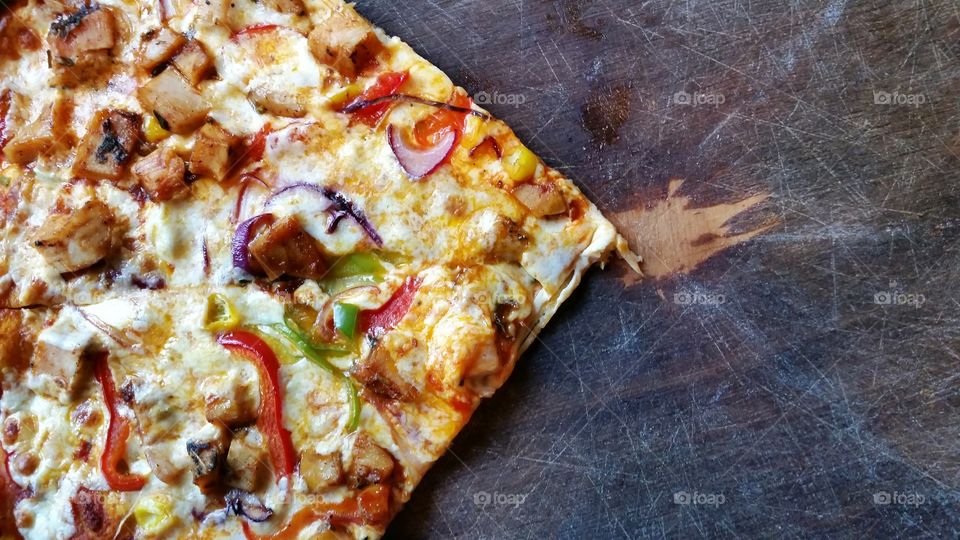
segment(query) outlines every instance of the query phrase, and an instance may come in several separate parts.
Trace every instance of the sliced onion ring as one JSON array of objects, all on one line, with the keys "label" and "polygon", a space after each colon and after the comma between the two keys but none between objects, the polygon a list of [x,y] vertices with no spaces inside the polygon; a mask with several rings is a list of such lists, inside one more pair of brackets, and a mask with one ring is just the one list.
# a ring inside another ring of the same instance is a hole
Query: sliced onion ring
[{"label": "sliced onion ring", "polygon": [[388,141],[400,165],[411,179],[419,180],[433,173],[443,164],[453,151],[457,138],[455,131],[447,131],[436,145],[427,149],[418,149],[410,146],[395,126],[391,124],[387,129]]},{"label": "sliced onion ring", "polygon": [[227,508],[236,515],[245,517],[250,521],[260,523],[268,520],[275,512],[263,504],[258,497],[251,493],[237,489],[233,489],[225,497]]},{"label": "sliced onion ring", "polygon": [[272,222],[274,218],[273,214],[266,213],[255,216],[241,223],[238,227],[234,236],[232,245],[233,266],[249,273],[252,273],[248,248],[250,242],[253,234],[260,225],[264,223]]},{"label": "sliced onion ring", "polygon": [[328,234],[335,232],[338,223],[344,217],[350,217],[360,226],[371,240],[378,246],[383,246],[383,241],[372,224],[354,202],[341,193],[331,188],[317,185],[307,182],[298,182],[286,186],[272,193],[266,201],[265,206],[269,206],[280,196],[291,191],[301,189],[311,191],[327,199],[332,205],[326,210],[332,217],[327,229]]}]

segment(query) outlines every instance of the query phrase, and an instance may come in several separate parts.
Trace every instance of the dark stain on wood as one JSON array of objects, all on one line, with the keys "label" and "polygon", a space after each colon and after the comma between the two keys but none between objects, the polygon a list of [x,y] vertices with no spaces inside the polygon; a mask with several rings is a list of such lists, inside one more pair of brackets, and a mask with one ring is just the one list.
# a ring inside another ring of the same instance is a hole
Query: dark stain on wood
[{"label": "dark stain on wood", "polygon": [[583,127],[591,134],[594,143],[600,145],[611,145],[617,143],[620,138],[619,131],[630,115],[631,91],[627,86],[619,85],[612,88],[600,89],[591,93],[587,100],[581,108],[581,118]]}]

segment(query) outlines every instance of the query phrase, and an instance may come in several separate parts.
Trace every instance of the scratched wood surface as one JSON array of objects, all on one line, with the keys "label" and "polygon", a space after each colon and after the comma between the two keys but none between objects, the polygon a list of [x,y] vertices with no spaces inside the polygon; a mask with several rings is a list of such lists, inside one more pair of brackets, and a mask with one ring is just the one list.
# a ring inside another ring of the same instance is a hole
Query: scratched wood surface
[{"label": "scratched wood surface", "polygon": [[592,273],[521,362],[509,383],[482,407],[389,530],[393,538],[575,538],[737,536],[794,537],[957,536],[960,532],[960,339],[958,289],[960,216],[958,82],[960,71],[960,8],[956,1],[604,0],[409,0],[402,2],[360,1],[358,10],[391,33],[406,40],[504,118],[534,150],[573,179],[645,254],[654,279],[635,282],[618,265]]}]

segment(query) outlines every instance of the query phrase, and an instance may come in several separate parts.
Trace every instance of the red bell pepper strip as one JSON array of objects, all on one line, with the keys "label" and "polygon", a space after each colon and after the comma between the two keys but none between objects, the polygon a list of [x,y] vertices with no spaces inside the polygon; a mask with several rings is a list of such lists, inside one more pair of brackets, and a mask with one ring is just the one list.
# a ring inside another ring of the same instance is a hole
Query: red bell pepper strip
[{"label": "red bell pepper strip", "polygon": [[296,464],[296,455],[293,445],[290,432],[283,427],[283,417],[282,408],[283,396],[280,384],[278,359],[268,344],[256,335],[247,331],[234,330],[220,333],[216,340],[230,352],[242,355],[253,361],[260,375],[260,407],[257,425],[266,440],[276,474],[278,479],[292,475]]},{"label": "red bell pepper strip", "polygon": [[391,297],[384,305],[377,309],[364,311],[360,314],[359,329],[364,333],[373,330],[377,332],[385,332],[394,328],[409,310],[412,304],[421,283],[420,278],[408,278],[404,283]]},{"label": "red bell pepper strip", "polygon": [[131,429],[129,420],[118,412],[118,397],[112,374],[108,362],[108,356],[106,352],[96,354],[93,359],[95,377],[102,388],[105,403],[110,415],[106,442],[101,458],[101,468],[109,486],[116,491],[138,491],[146,484],[146,477],[119,471],[117,466],[124,460],[127,442]]},{"label": "red bell pepper strip", "polygon": [[[1,152],[10,139],[7,127],[7,117],[9,112],[11,101],[11,92],[8,88],[0,94],[0,152]],[[0,154],[0,162],[3,162],[3,155]]]},{"label": "red bell pepper strip", "polygon": [[328,520],[333,526],[343,526],[349,524],[376,525],[385,523],[389,516],[390,510],[389,506],[390,488],[382,484],[375,484],[365,488],[354,497],[347,498],[338,503],[316,503],[297,512],[283,529],[272,535],[259,535],[253,532],[248,522],[243,521],[243,532],[248,540],[292,540],[297,538],[302,530],[320,520]]},{"label": "red bell pepper strip", "polygon": [[[468,112],[446,109],[438,109],[429,116],[417,122],[413,131],[416,142],[422,147],[429,147],[436,146],[447,131],[453,131],[456,135],[454,146],[458,144],[462,136]],[[472,100],[460,91],[455,91],[449,104],[469,110],[472,108]]]},{"label": "red bell pepper strip", "polygon": [[[347,104],[340,110],[347,109],[361,103],[370,101],[397,93],[409,77],[409,72],[387,72],[380,75],[375,83],[369,87],[358,97]],[[352,118],[357,121],[369,126],[374,127],[386,113],[392,104],[388,102],[383,102],[359,108],[352,112]]]}]

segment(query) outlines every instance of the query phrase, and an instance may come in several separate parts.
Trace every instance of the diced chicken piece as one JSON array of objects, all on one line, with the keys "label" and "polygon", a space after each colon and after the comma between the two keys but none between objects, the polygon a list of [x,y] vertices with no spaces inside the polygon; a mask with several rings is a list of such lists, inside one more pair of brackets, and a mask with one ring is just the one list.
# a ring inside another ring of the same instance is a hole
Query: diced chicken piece
[{"label": "diced chicken piece", "polygon": [[389,480],[395,467],[394,459],[392,455],[372,441],[366,433],[360,433],[355,439],[349,466],[347,472],[347,477],[353,487],[360,488],[372,484],[383,483]]},{"label": "diced chicken piece", "polygon": [[546,217],[558,215],[567,213],[568,206],[561,192],[555,186],[551,185],[544,186],[532,183],[522,183],[515,187],[512,191],[513,196],[525,206],[537,217]]},{"label": "diced chicken piece", "polygon": [[45,106],[36,120],[18,131],[8,130],[15,133],[14,138],[7,143],[3,150],[6,159],[13,163],[20,164],[30,163],[42,155],[48,155],[69,144],[68,136],[71,111],[69,100],[57,98],[54,102]]},{"label": "diced chicken piece", "polygon": [[235,435],[229,447],[226,464],[227,468],[226,485],[249,492],[254,492],[269,481],[270,474],[267,465],[269,461],[269,455],[259,433],[253,430],[243,430]]},{"label": "diced chicken piece", "polygon": [[384,47],[369,24],[353,11],[336,11],[328,18],[317,25],[308,36],[310,50],[318,60],[332,68],[345,78],[353,78],[374,61]]},{"label": "diced chicken piece", "polygon": [[91,7],[85,7],[73,13],[60,15],[51,25],[47,38],[50,46],[51,64],[55,72],[55,79],[57,83],[68,86],[72,86],[95,78],[109,68],[112,63],[111,50],[116,44],[116,25],[112,12],[95,5]]},{"label": "diced chicken piece", "polygon": [[195,40],[191,40],[184,45],[182,49],[173,59],[173,64],[190,83],[195,86],[210,74],[213,67],[212,61],[210,57],[204,49],[201,43]]},{"label": "diced chicken piece", "polygon": [[264,86],[259,86],[250,91],[249,96],[250,100],[259,107],[277,116],[297,118],[302,117],[306,114],[306,109],[303,103],[304,100],[302,94],[294,90],[286,91],[271,90]]},{"label": "diced chicken piece", "polygon": [[205,413],[206,419],[210,422],[232,428],[253,422],[257,418],[259,406],[259,397],[256,387],[251,386],[250,382],[244,378],[241,372],[232,371],[228,374],[209,377],[202,383],[201,388],[204,397]]},{"label": "diced chicken piece", "polygon": [[74,391],[82,387],[86,372],[83,368],[85,354],[93,345],[98,332],[84,319],[78,308],[64,307],[36,336],[36,345],[29,359],[30,364],[29,375],[26,380],[29,386],[33,391],[64,403],[70,402],[74,396]]},{"label": "diced chicken piece", "polygon": [[81,360],[86,344],[77,344],[83,346],[76,346],[60,347],[42,340],[36,347],[31,363],[31,370],[34,374],[48,378],[58,390],[68,394],[73,391],[77,383],[77,375],[80,369]]},{"label": "diced chicken piece", "polygon": [[33,233],[33,244],[48,263],[60,273],[72,272],[84,269],[103,259],[112,249],[114,237],[113,231],[114,217],[112,211],[107,205],[96,199],[90,199],[77,210],[64,214],[51,214],[44,223]]},{"label": "diced chicken piece", "polygon": [[132,166],[132,172],[153,201],[158,202],[170,200],[183,197],[189,193],[189,187],[185,181],[186,167],[183,159],[170,148],[163,147],[156,150]]},{"label": "diced chicken piece", "polygon": [[144,35],[139,54],[139,63],[142,68],[149,72],[168,61],[185,45],[186,39],[179,33],[167,27],[162,27],[152,30]]},{"label": "diced chicken piece", "polygon": [[527,236],[521,225],[494,210],[488,208],[474,213],[467,231],[468,244],[476,251],[475,256],[491,262],[518,262],[526,249],[528,242]]},{"label": "diced chicken piece", "polygon": [[231,151],[236,144],[237,139],[216,124],[207,123],[198,131],[190,159],[190,169],[192,173],[203,176],[208,176],[218,181],[223,180],[229,172],[231,165]]},{"label": "diced chicken piece", "polygon": [[186,446],[188,454],[193,462],[194,484],[198,486],[202,492],[209,493],[213,491],[222,478],[225,463],[229,447],[229,440],[224,429],[207,424],[207,429],[188,441]]},{"label": "diced chicken piece", "polygon": [[155,475],[162,481],[171,485],[176,484],[187,467],[186,461],[183,457],[180,437],[184,419],[185,404],[178,396],[153,382],[146,383],[126,384],[121,389],[121,395],[125,395],[136,416],[141,443],[146,459]]},{"label": "diced chicken piece", "polygon": [[339,453],[327,454],[321,454],[312,449],[301,453],[299,468],[301,475],[306,483],[308,488],[312,492],[317,492],[323,489],[340,483],[343,475],[341,460]]},{"label": "diced chicken piece", "polygon": [[316,240],[305,231],[296,216],[288,216],[274,223],[259,233],[248,246],[249,252],[253,259],[272,281],[283,275],[308,279],[321,279],[326,274],[327,268],[322,249]]},{"label": "diced chicken piece", "polygon": [[281,13],[296,15],[304,15],[306,10],[302,0],[264,0],[264,5],[272,9]]},{"label": "diced chicken piece", "polygon": [[139,89],[138,96],[140,103],[146,111],[153,112],[164,127],[178,134],[186,134],[200,126],[211,107],[180,73],[175,69],[168,68],[152,79]]},{"label": "diced chicken piece", "polygon": [[118,180],[123,176],[127,164],[138,145],[141,121],[138,114],[119,110],[101,110],[96,113],[88,125],[87,131],[78,149],[73,167],[73,173],[80,177]]},{"label": "diced chicken piece", "polygon": [[396,400],[408,400],[417,395],[417,389],[404,379],[400,374],[396,366],[396,361],[392,351],[386,343],[381,341],[373,348],[367,356],[355,364],[352,370],[354,377],[370,390],[382,396]]}]

